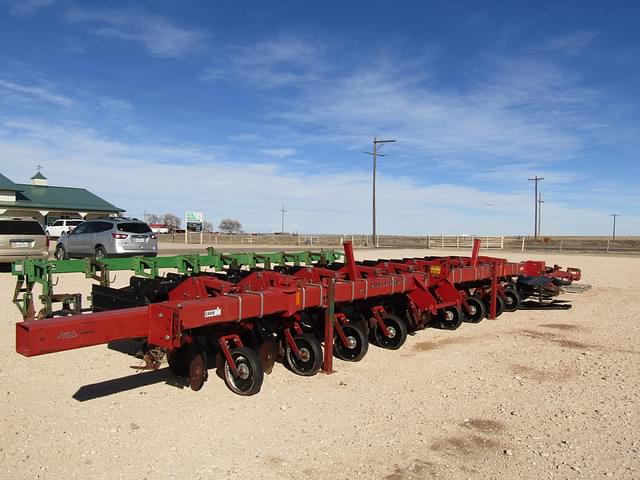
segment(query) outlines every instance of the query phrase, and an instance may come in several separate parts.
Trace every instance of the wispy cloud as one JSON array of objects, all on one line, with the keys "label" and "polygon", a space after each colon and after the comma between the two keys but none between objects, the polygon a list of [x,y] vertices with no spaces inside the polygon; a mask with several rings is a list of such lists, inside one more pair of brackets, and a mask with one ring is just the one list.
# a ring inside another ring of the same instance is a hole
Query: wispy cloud
[{"label": "wispy cloud", "polygon": [[541,47],[543,50],[557,51],[572,55],[578,54],[591,44],[595,38],[599,36],[602,32],[598,31],[576,31],[550,39],[547,44]]},{"label": "wispy cloud", "polygon": [[411,150],[413,158],[428,157],[432,165],[466,159],[467,167],[476,168],[499,161],[538,163],[567,160],[576,156],[584,145],[585,115],[593,100],[594,93],[567,74],[550,64],[522,61],[489,61],[481,70],[468,72],[476,78],[465,90],[437,87],[421,73],[401,72],[393,65],[361,69],[312,89],[305,90],[301,98],[278,104],[272,115],[309,130],[313,129],[341,141],[348,139],[359,149],[366,137],[383,132],[399,141],[395,148]]},{"label": "wispy cloud", "polygon": [[282,159],[290,157],[296,155],[296,149],[290,148],[264,148],[259,151],[263,154],[270,157]]},{"label": "wispy cloud", "polygon": [[46,84],[34,85],[28,85],[8,80],[0,79],[0,96],[13,100],[34,102],[37,101],[42,101],[69,108],[74,105],[74,101],[69,97],[54,92],[51,86]]},{"label": "wispy cloud", "polygon": [[93,10],[76,7],[69,7],[65,13],[65,18],[68,22],[89,25],[89,31],[96,35],[138,43],[145,47],[153,56],[167,58],[179,57],[189,53],[203,49],[208,35],[200,31],[181,27],[160,16],[131,11],[111,10]]},{"label": "wispy cloud", "polygon": [[286,86],[300,86],[318,79],[324,68],[324,46],[314,41],[294,36],[282,36],[249,46],[231,46],[221,50],[214,61],[213,65],[206,68],[202,76],[203,80],[216,81],[239,81],[260,88],[276,88]]},{"label": "wispy cloud", "polygon": [[34,14],[38,12],[42,9],[50,6],[54,4],[57,0],[10,0],[6,2],[9,6],[10,11],[14,14],[19,15],[30,15]]}]

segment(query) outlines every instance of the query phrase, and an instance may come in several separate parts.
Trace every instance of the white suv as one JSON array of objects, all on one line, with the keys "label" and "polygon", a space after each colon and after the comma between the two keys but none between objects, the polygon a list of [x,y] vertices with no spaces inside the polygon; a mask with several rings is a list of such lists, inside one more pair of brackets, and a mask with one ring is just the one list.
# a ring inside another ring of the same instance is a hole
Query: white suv
[{"label": "white suv", "polygon": [[60,219],[55,221],[52,225],[47,226],[46,232],[50,238],[57,238],[61,237],[63,233],[68,233],[72,231],[78,225],[84,221],[80,219]]},{"label": "white suv", "polygon": [[156,256],[158,251],[156,235],[147,224],[136,219],[120,218],[101,218],[83,222],[70,233],[62,235],[58,241],[55,251],[55,258],[59,260],[70,258],[79,258],[93,256],[98,259],[107,257],[142,256]]}]

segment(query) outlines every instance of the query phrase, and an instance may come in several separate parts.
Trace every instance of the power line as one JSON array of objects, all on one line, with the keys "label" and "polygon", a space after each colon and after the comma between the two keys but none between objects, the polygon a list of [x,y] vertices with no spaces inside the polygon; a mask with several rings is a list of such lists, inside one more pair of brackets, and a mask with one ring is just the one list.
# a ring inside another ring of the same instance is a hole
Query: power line
[{"label": "power line", "polygon": [[379,140],[374,136],[373,145],[373,152],[362,152],[366,154],[372,155],[373,159],[372,189],[372,247],[378,247],[378,241],[376,233],[376,174],[377,156],[386,156],[378,152],[378,145],[380,145],[380,149],[384,143],[395,143],[396,139]]},{"label": "power line", "polygon": [[538,182],[545,179],[536,175],[534,178],[530,178],[527,180],[535,182],[534,193],[534,238],[537,239],[538,237]]}]

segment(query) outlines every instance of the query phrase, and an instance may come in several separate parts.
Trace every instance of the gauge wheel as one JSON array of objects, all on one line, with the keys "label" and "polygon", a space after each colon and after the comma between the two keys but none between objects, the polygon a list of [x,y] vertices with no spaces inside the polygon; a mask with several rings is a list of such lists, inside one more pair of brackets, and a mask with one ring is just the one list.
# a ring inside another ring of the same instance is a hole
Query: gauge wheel
[{"label": "gauge wheel", "polygon": [[228,362],[225,357],[224,364],[224,376],[225,382],[229,389],[238,395],[249,396],[256,394],[260,391],[264,378],[264,372],[258,355],[251,349],[247,347],[242,347],[231,350],[231,356],[236,365],[237,375],[234,375]]},{"label": "gauge wheel", "polygon": [[484,319],[486,315],[486,310],[484,302],[478,297],[474,296],[468,296],[465,300],[462,305],[462,309],[464,316],[464,320],[471,323],[478,323]]},{"label": "gauge wheel", "polygon": [[285,365],[293,372],[302,376],[313,376],[321,369],[323,362],[321,345],[319,341],[315,336],[308,334],[303,334],[292,337],[300,353],[300,359],[295,354],[290,345],[286,344],[284,357]]},{"label": "gauge wheel", "polygon": [[386,314],[383,319],[388,335],[385,335],[383,331],[376,322],[372,333],[373,339],[376,345],[382,348],[393,350],[399,349],[406,342],[407,330],[405,323],[397,316],[392,314]]},{"label": "gauge wheel", "polygon": [[334,341],[334,353],[337,358],[346,361],[356,362],[361,360],[366,354],[368,350],[368,339],[360,329],[352,325],[343,325],[342,329],[347,340],[347,345],[343,344],[339,336],[335,334]]}]

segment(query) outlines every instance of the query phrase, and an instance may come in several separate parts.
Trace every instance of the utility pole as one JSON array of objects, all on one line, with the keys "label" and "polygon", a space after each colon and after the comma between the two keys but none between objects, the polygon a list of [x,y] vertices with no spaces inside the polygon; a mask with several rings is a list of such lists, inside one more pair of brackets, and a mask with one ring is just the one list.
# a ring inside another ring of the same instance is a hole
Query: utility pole
[{"label": "utility pole", "polygon": [[537,239],[538,237],[538,182],[545,179],[542,177],[538,177],[537,174],[534,178],[530,178],[527,180],[535,182],[534,193],[534,204],[535,208],[534,213],[534,238]]},{"label": "utility pole", "polygon": [[622,215],[614,213],[609,216],[613,217],[613,227],[612,236],[612,240],[615,240],[616,236],[616,218]]},{"label": "utility pole", "polygon": [[542,205],[544,202],[542,199],[542,194],[541,191],[538,195],[538,210],[537,215],[538,213],[538,234],[541,235],[541,229],[542,209]]},{"label": "utility pole", "polygon": [[281,233],[284,233],[284,216],[287,211],[284,207],[284,203],[283,202],[281,209],[277,210],[280,212],[281,212]]},{"label": "utility pole", "polygon": [[377,156],[386,156],[378,152],[378,145],[380,145],[380,149],[384,143],[394,143],[397,141],[393,139],[379,140],[374,136],[373,145],[373,152],[363,152],[366,154],[372,155],[373,159],[372,189],[372,246],[377,249],[378,245],[378,241],[376,233],[376,176]]}]

